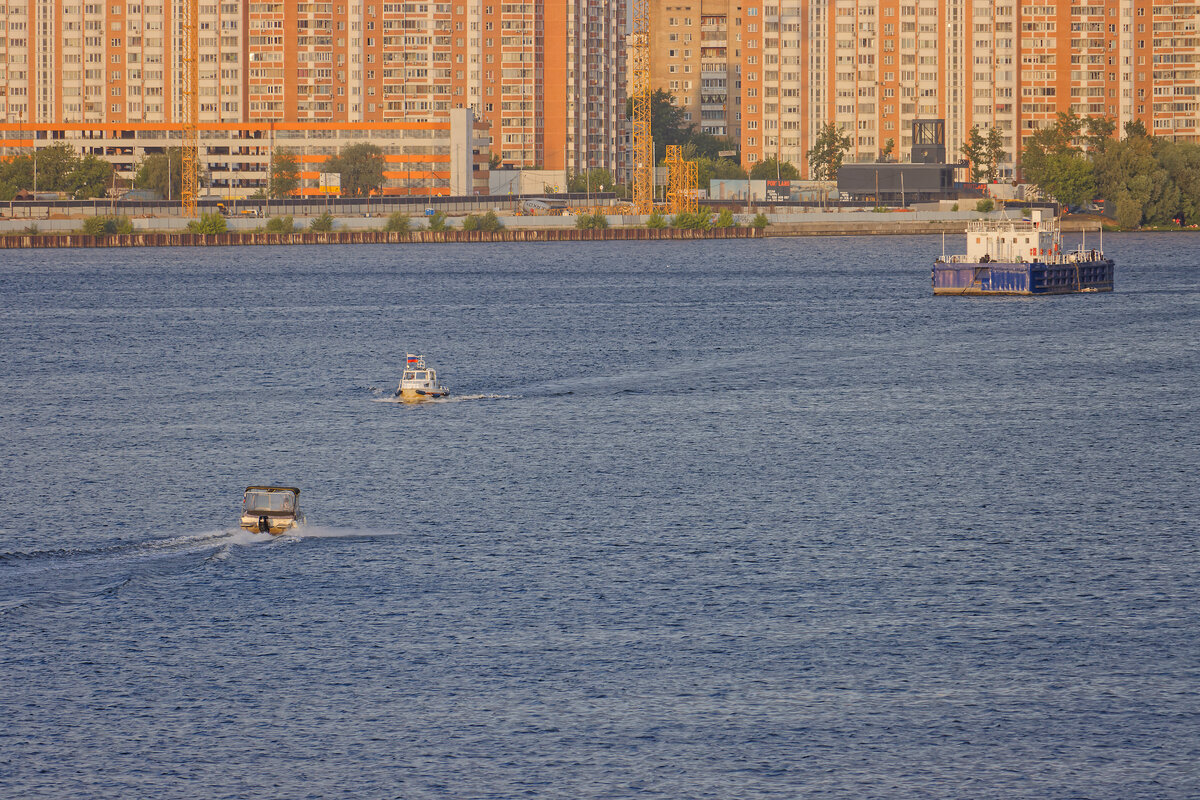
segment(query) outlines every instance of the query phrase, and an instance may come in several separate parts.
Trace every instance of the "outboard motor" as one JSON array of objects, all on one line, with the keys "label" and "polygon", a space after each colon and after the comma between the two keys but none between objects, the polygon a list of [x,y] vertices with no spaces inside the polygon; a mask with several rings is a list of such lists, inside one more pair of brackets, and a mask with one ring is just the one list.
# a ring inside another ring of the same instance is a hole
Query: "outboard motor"
[{"label": "outboard motor", "polygon": [[258,519],[258,528],[260,532],[269,533],[270,528],[269,517],[266,515],[260,515]]}]

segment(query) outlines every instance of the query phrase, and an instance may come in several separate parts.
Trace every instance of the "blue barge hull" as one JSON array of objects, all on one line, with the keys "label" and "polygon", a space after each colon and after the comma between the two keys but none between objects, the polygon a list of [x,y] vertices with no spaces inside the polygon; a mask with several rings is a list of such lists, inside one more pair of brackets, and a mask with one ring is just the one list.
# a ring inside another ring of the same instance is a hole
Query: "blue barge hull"
[{"label": "blue barge hull", "polygon": [[1045,263],[1037,261],[1016,263],[990,262],[986,263],[936,262],[931,273],[934,295],[1042,295],[1113,291],[1114,263],[1111,259],[1098,259],[1061,263]]}]

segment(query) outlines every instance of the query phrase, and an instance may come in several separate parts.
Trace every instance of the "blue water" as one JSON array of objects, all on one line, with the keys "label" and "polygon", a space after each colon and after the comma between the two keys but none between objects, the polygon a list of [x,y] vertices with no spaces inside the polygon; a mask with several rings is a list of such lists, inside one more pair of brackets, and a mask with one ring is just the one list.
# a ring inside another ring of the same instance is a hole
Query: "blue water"
[{"label": "blue water", "polygon": [[[938,237],[816,238],[729,242],[133,250],[4,251],[0,273],[0,798],[1192,798],[1200,796],[1200,502],[1200,235],[1109,235],[1104,248],[1118,261],[1116,293],[1030,299],[932,297],[928,267],[942,247]],[[241,489],[263,481],[300,485],[309,528],[277,539],[236,530]],[[453,396],[414,407],[388,402],[407,352],[426,354]]]}]

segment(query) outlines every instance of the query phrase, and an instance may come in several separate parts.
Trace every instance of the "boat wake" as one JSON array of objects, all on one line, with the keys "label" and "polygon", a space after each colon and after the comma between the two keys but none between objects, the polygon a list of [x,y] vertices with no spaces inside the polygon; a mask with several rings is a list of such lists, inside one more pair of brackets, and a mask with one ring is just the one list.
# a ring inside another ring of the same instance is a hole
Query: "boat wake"
[{"label": "boat wake", "polygon": [[465,402],[507,400],[519,399],[520,395],[495,394],[452,395],[446,397],[432,398],[416,402],[404,400],[396,396],[375,397],[372,402],[399,404],[397,405],[418,405],[423,406],[430,405],[449,404]]},{"label": "boat wake", "polygon": [[391,532],[305,525],[279,536],[230,528],[105,547],[0,553],[0,620],[17,612],[87,604],[100,598],[117,595],[131,583],[160,578],[176,579],[180,576],[225,561],[239,548],[278,547],[308,539],[371,537]]}]

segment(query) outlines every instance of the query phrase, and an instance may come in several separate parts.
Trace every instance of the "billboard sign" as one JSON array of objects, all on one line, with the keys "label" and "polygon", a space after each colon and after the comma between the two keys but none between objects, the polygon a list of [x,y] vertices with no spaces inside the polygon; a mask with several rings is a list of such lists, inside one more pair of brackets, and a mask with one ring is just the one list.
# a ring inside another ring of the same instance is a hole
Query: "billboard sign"
[{"label": "billboard sign", "polygon": [[768,180],[766,182],[765,198],[768,202],[777,201],[786,201],[791,199],[791,181],[778,180],[780,181]]}]

